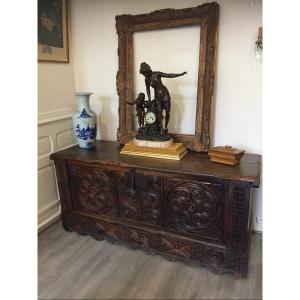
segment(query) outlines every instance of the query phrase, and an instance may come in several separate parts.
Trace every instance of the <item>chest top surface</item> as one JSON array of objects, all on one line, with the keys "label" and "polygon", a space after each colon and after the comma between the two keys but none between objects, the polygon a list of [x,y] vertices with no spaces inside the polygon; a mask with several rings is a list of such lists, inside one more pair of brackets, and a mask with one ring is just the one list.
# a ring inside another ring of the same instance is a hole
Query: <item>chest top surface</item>
[{"label": "chest top surface", "polygon": [[259,187],[261,163],[261,156],[256,154],[250,154],[246,153],[242,158],[240,164],[235,167],[212,162],[209,159],[207,153],[200,153],[191,151],[183,158],[179,161],[140,157],[124,155],[120,154],[121,146],[116,142],[111,141],[97,140],[95,149],[82,149],[77,145],[61,151],[51,154],[50,159],[55,160],[75,160],[87,162],[118,166],[130,168],[142,168],[150,170],[160,171],[177,172],[196,175],[212,176],[225,179],[239,180],[251,183],[255,187]]}]

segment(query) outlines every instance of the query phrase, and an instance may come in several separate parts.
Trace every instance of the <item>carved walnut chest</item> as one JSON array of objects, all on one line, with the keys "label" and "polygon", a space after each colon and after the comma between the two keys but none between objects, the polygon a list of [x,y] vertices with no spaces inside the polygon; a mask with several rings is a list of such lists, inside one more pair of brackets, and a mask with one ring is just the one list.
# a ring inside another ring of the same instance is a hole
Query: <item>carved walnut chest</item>
[{"label": "carved walnut chest", "polygon": [[62,209],[62,222],[66,230],[90,235],[98,240],[105,239],[115,242],[119,242],[173,259],[204,266],[214,270],[242,276],[247,274],[248,257],[251,232],[251,192],[253,187],[258,187],[261,157],[253,154],[245,154],[238,166],[234,167],[211,162],[206,153],[189,152],[182,160],[177,161],[120,155],[120,147],[116,142],[98,141],[95,150],[82,149],[77,146],[52,154],[55,164]]}]

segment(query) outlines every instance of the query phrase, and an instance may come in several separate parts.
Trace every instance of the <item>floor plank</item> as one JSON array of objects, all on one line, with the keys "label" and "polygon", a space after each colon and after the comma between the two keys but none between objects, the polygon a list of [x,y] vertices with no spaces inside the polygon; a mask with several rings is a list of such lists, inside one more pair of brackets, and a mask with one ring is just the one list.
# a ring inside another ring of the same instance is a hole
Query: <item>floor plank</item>
[{"label": "floor plank", "polygon": [[171,262],[157,255],[148,255],[140,250],[132,250],[120,245],[114,245],[106,241],[99,242],[88,236],[81,236],[74,232],[65,232],[59,220],[39,235],[38,288],[39,299],[262,299],[262,235],[253,233],[250,254],[249,274],[247,279],[238,279],[228,274],[220,275],[211,272],[202,267],[189,266],[179,262]]}]

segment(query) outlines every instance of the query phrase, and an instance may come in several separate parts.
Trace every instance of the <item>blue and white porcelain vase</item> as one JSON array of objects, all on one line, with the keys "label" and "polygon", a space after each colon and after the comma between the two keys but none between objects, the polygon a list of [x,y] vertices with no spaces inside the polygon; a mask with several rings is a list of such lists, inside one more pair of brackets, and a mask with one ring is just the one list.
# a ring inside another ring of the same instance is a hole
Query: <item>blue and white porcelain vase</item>
[{"label": "blue and white porcelain vase", "polygon": [[89,100],[92,93],[86,92],[80,92],[76,94],[78,107],[77,105],[77,112],[72,116],[73,122],[73,126],[75,135],[77,139],[79,146],[82,148],[90,149],[95,147],[96,142],[97,128],[97,118],[96,113],[92,111],[89,104]]}]

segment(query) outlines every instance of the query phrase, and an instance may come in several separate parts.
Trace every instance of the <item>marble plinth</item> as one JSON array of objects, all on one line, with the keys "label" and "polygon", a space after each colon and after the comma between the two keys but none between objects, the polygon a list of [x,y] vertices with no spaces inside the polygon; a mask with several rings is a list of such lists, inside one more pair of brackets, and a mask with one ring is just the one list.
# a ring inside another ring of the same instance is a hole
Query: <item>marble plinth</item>
[{"label": "marble plinth", "polygon": [[171,139],[167,141],[157,141],[141,140],[134,138],[133,140],[133,144],[137,146],[145,147],[158,148],[164,148],[171,147],[173,143],[173,139]]}]

